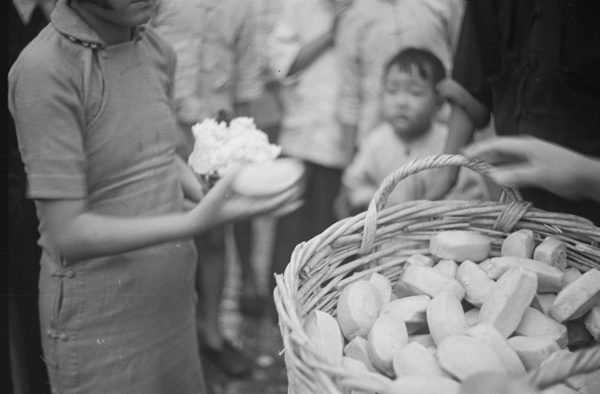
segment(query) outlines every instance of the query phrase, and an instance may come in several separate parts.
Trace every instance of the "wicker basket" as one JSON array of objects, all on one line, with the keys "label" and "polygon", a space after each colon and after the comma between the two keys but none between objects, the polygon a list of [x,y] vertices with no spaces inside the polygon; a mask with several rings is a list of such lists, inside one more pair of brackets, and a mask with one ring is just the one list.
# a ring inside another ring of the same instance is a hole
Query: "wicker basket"
[{"label": "wicker basket", "polygon": [[[520,229],[533,230],[537,242],[550,235],[567,243],[568,265],[583,271],[600,267],[600,229],[587,220],[573,215],[545,212],[522,200],[517,190],[504,188],[500,202],[482,201],[413,201],[383,209],[389,195],[399,181],[412,174],[428,169],[446,166],[464,166],[488,177],[495,169],[487,163],[471,160],[459,155],[426,156],[409,163],[385,179],[370,203],[367,211],[335,223],[319,235],[296,246],[284,274],[276,276],[277,285],[274,295],[283,341],[290,393],[347,393],[354,389],[374,393],[383,389],[380,381],[347,370],[324,359],[316,352],[303,328],[304,319],[314,309],[322,310],[335,316],[337,302],[341,289],[350,283],[366,277],[374,272],[382,273],[395,284],[403,272],[403,265],[408,257],[417,253],[428,253],[430,235],[442,230],[466,229],[485,234],[492,239],[492,255],[498,255],[503,240],[510,232]],[[591,354],[582,354],[568,366],[560,365],[555,369],[562,370],[562,374],[543,374],[538,371],[531,374],[531,379],[538,388],[556,383],[560,375],[582,373],[581,368],[600,368],[600,350],[596,347]]]}]

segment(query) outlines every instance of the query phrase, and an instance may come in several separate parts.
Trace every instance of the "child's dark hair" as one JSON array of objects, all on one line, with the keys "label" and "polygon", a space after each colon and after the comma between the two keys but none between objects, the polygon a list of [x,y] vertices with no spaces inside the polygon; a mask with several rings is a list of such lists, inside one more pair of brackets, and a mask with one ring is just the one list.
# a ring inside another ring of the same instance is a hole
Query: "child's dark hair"
[{"label": "child's dark hair", "polygon": [[388,74],[389,70],[394,66],[398,67],[401,71],[409,73],[416,69],[422,78],[430,81],[435,85],[446,77],[446,72],[444,67],[439,58],[428,50],[417,48],[408,48],[401,51],[388,61],[384,69],[384,77]]}]

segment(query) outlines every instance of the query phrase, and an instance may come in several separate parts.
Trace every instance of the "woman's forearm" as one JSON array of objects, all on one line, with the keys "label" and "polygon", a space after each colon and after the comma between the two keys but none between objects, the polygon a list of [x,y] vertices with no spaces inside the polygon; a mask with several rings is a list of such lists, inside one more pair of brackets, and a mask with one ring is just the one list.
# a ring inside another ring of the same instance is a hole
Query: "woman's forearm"
[{"label": "woman's forearm", "polygon": [[574,173],[578,175],[579,179],[576,183],[579,195],[584,198],[590,199],[600,203],[600,159],[593,159],[588,157],[580,156],[580,163],[576,166],[574,166],[575,170]]},{"label": "woman's forearm", "polygon": [[444,151],[444,153],[453,154],[457,154],[466,146],[471,142],[475,129],[474,123],[465,110],[460,106],[454,104],[452,111],[448,127],[449,132]]},{"label": "woman's forearm", "polygon": [[[464,109],[460,106],[453,106],[448,128],[448,136],[445,147],[444,153],[451,154],[457,154],[472,141],[475,128],[472,120]],[[458,177],[459,167],[451,167],[447,169],[448,185],[446,192],[455,184]]]},{"label": "woman's forearm", "polygon": [[36,200],[37,212],[41,225],[40,231],[47,236],[60,256],[70,263],[95,257],[124,253],[146,247],[167,242],[177,242],[200,234],[215,226],[247,218],[256,215],[263,215],[273,212],[278,212],[297,205],[300,185],[289,188],[280,193],[266,196],[247,196],[243,194],[232,192],[231,185],[238,175],[238,170],[234,169],[223,176],[206,194],[196,206],[189,210],[169,213],[153,216],[119,217],[103,215],[90,210],[86,199],[60,200]]},{"label": "woman's forearm", "polygon": [[590,199],[600,202],[600,159],[584,155],[550,142],[528,136],[515,136],[511,137],[500,137],[481,141],[470,146],[463,152],[468,156],[473,157],[493,163],[497,168],[493,175],[495,182],[501,185],[511,187],[538,187],[565,198],[573,200]]},{"label": "woman's forearm", "polygon": [[46,227],[42,229],[51,239],[59,254],[69,263],[91,258],[128,252],[161,243],[185,239],[205,230],[199,221],[194,221],[189,213],[175,213],[152,217],[128,217],[124,218],[101,215],[83,210],[82,202],[60,200],[54,201],[36,201],[41,224]]},{"label": "woman's forearm", "polygon": [[[473,122],[461,106],[453,106],[448,127],[448,135],[443,153],[450,154],[458,154],[472,139],[475,128]],[[438,200],[443,198],[446,193],[454,186],[458,177],[459,167],[443,167],[437,169],[429,170],[428,173],[433,181],[424,193],[423,198],[430,200]]]}]

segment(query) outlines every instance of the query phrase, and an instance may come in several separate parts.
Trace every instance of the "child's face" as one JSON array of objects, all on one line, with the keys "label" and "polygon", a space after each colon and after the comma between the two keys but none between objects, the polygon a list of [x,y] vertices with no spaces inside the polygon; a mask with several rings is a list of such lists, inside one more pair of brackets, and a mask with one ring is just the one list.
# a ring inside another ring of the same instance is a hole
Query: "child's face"
[{"label": "child's face", "polygon": [[115,25],[129,27],[133,27],[147,22],[151,16],[157,0],[105,0],[107,4],[107,8],[92,5],[89,3],[79,3],[79,5],[98,18]]},{"label": "child's face", "polygon": [[394,128],[395,132],[402,138],[409,140],[419,136],[428,129],[433,118],[440,107],[440,101],[432,82],[422,78],[416,68],[408,72],[402,70],[397,66],[392,66],[384,80],[382,102],[383,116]]}]

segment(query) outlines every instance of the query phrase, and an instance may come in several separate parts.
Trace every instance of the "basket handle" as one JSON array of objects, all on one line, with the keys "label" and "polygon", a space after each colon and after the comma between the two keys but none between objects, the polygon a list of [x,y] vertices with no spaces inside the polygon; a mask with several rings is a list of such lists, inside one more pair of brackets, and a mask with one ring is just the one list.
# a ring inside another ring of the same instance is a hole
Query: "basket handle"
[{"label": "basket handle", "polygon": [[[462,155],[455,155],[443,154],[441,155],[431,155],[416,159],[406,164],[385,178],[371,200],[366,213],[363,235],[360,252],[360,254],[364,254],[368,252],[374,243],[377,217],[377,212],[383,208],[387,202],[389,196],[399,182],[410,175],[420,172],[424,170],[448,166],[461,166],[466,167],[488,178],[493,180],[490,175],[498,169],[486,162],[468,158]],[[516,189],[503,187],[503,191],[501,201],[506,201],[515,203],[510,206],[515,214],[522,216],[531,204],[523,202],[520,194]]]}]

